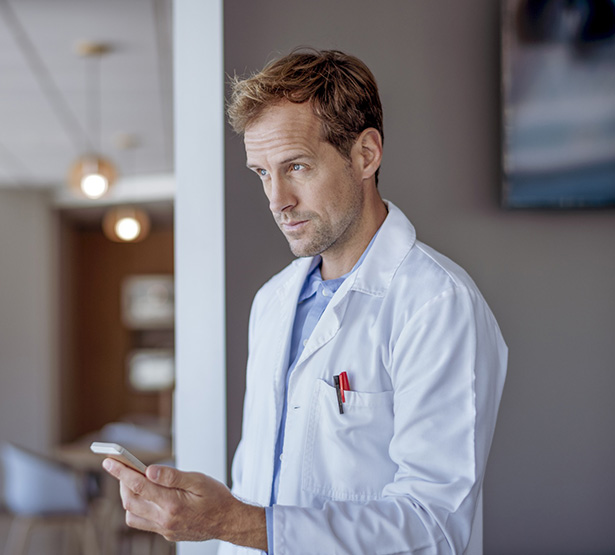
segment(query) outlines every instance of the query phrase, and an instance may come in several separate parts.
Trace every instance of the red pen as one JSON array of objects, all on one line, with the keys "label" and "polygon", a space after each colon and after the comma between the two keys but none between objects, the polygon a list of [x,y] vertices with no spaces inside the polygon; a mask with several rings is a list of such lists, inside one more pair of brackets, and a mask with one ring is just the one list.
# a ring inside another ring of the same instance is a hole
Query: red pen
[{"label": "red pen", "polygon": [[342,402],[345,402],[345,397],[344,392],[346,391],[350,391],[349,381],[348,379],[347,372],[343,371],[339,376],[340,382],[340,388],[341,392]]},{"label": "red pen", "polygon": [[334,382],[337,395],[339,410],[340,414],[344,414],[343,407],[343,403],[345,402],[345,398],[344,391],[350,391],[350,388],[347,373],[343,372],[338,375],[334,375]]}]

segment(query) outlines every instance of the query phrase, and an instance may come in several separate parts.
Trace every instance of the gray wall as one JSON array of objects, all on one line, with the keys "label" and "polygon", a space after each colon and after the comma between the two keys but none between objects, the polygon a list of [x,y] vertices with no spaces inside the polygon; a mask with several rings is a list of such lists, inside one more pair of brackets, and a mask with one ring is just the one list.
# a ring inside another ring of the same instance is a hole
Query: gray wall
[{"label": "gray wall", "polygon": [[[510,348],[509,371],[485,485],[485,554],[601,554],[615,551],[614,501],[615,405],[611,398],[615,389],[615,291],[615,216],[613,212],[506,212],[497,207],[500,181],[499,112],[499,3],[492,0],[441,1],[417,0],[326,0],[226,0],[225,5],[225,70],[230,74],[256,70],[268,60],[300,44],[343,49],[364,59],[378,78],[385,110],[385,155],[381,177],[381,193],[404,210],[416,226],[420,238],[460,263],[473,275],[498,318]],[[258,180],[246,171],[242,140],[227,132],[226,157],[229,448],[231,455],[239,438],[249,304],[259,285],[291,259],[284,239],[271,220]]]},{"label": "gray wall", "polygon": [[56,438],[57,429],[56,406],[58,394],[56,356],[57,352],[54,321],[56,308],[55,293],[55,228],[46,198],[35,192],[0,190],[0,441],[11,441],[38,451],[48,448]]}]

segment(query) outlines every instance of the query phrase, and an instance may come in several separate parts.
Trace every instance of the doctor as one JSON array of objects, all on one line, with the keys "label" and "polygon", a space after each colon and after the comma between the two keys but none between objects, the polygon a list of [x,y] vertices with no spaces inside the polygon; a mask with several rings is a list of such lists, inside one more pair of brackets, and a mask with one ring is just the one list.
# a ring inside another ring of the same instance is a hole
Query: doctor
[{"label": "doctor", "polygon": [[393,203],[381,200],[377,186],[382,153],[382,110],[374,76],[360,60],[336,51],[297,51],[271,64],[255,76],[235,82],[229,112],[233,127],[244,136],[248,167],[260,178],[272,213],[297,260],[263,286],[255,298],[250,318],[247,381],[242,438],[233,463],[233,490],[204,475],[151,465],[146,478],[114,461],[105,459],[105,468],[119,480],[128,525],[160,533],[170,540],[224,539],[221,553],[242,553],[252,547],[275,555],[338,554],[464,553],[469,543],[505,375],[507,350],[494,317],[470,277],[453,262],[417,240],[413,226]]}]

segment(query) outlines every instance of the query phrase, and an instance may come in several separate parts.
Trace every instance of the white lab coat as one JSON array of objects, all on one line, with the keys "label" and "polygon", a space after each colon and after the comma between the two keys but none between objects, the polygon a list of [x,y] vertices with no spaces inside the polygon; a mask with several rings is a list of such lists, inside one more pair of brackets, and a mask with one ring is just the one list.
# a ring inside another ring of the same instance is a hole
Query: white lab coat
[{"label": "white lab coat", "polygon": [[[339,288],[316,326],[290,378],[284,450],[281,464],[278,501],[273,509],[274,555],[327,554],[369,555],[463,553],[467,545],[493,433],[506,370],[507,349],[493,315],[470,277],[454,263],[417,240],[413,227],[400,210],[388,202],[389,214],[362,265]],[[274,465],[274,452],[283,403],[289,345],[297,299],[312,259],[298,259],[264,285],[255,298],[250,319],[247,380],[242,437],[233,465],[233,493],[245,501],[264,506],[269,505]],[[340,415],[332,376],[346,370],[352,392],[347,392],[344,413]],[[222,543],[219,554],[254,552]]]}]

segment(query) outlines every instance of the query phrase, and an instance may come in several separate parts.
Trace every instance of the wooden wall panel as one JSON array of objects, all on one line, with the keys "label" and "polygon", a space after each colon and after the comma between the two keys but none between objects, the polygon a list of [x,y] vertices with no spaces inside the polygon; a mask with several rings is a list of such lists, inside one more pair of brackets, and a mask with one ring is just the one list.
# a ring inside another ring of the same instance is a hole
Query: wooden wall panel
[{"label": "wooden wall panel", "polygon": [[70,336],[64,338],[62,436],[62,441],[71,441],[82,435],[99,429],[107,423],[135,414],[157,415],[160,405],[159,394],[141,393],[132,390],[127,382],[125,363],[128,353],[137,346],[172,346],[173,331],[146,333],[127,329],[121,322],[121,286],[124,278],[136,274],[173,274],[173,229],[154,230],[141,243],[125,244],[111,242],[98,230],[72,228],[66,223],[64,242],[65,247],[63,275],[69,286],[64,288],[63,303],[65,307],[63,333]]}]

